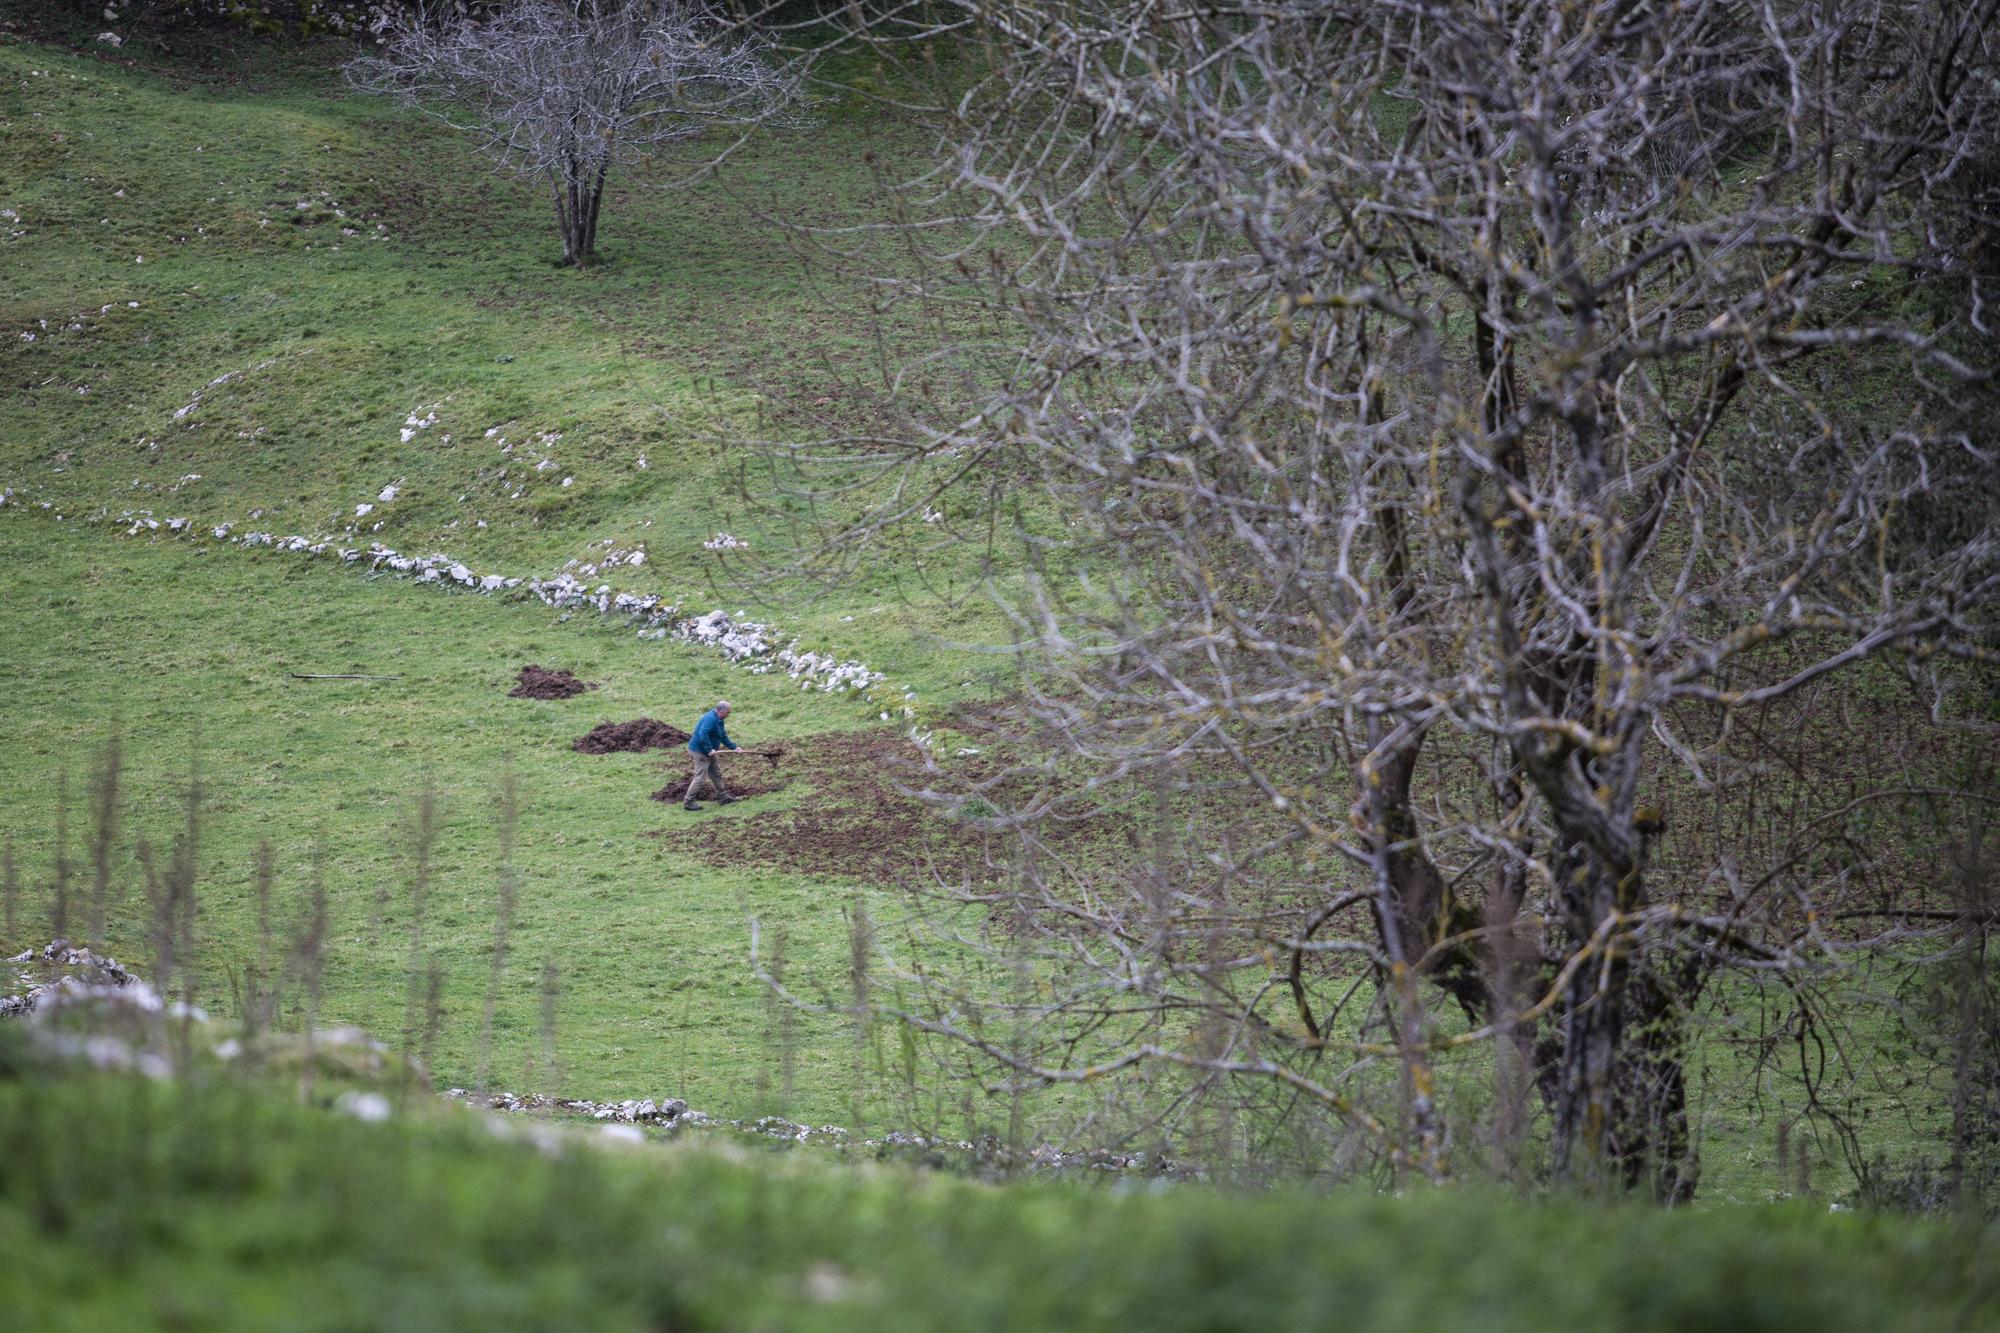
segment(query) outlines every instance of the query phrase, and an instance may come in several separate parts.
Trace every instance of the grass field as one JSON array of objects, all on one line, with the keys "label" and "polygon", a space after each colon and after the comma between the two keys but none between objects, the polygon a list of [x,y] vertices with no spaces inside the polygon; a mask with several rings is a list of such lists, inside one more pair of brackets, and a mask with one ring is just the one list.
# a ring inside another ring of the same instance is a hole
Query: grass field
[{"label": "grass field", "polygon": [[[782,583],[733,584],[703,542],[725,529],[772,555],[793,536],[778,513],[737,493],[742,465],[710,437],[749,402],[728,375],[773,360],[808,378],[817,359],[855,356],[857,331],[813,312],[769,212],[795,223],[833,216],[875,188],[860,155],[893,142],[883,126],[828,101],[814,131],[759,139],[719,180],[676,194],[630,179],[606,203],[602,267],[564,272],[538,191],[497,176],[446,130],[343,91],[332,66],[338,47],[244,41],[221,50],[0,43],[0,203],[13,215],[0,244],[10,276],[0,353],[7,428],[0,432],[0,539],[10,592],[4,635],[14,741],[0,767],[11,836],[38,916],[46,911],[56,777],[67,769],[79,806],[93,756],[115,730],[125,742],[130,833],[168,841],[190,762],[199,760],[205,792],[203,989],[215,1004],[253,946],[251,878],[259,840],[274,842],[282,891],[298,902],[322,848],[337,930],[326,1015],[386,1030],[400,1024],[407,984],[407,829],[419,790],[433,782],[443,815],[429,935],[446,979],[439,1079],[465,1081],[492,940],[499,765],[512,756],[522,792],[516,963],[496,1024],[495,1068],[514,1078],[540,1042],[538,980],[545,958],[561,970],[561,1046],[576,1093],[664,1093],[749,1110],[769,1072],[766,993],[745,968],[749,913],[791,924],[790,965],[807,978],[845,966],[843,911],[857,895],[893,916],[878,890],[690,861],[643,836],[688,815],[645,798],[677,755],[579,757],[567,742],[598,721],[654,714],[684,726],[714,697],[733,696],[739,736],[764,740],[881,724],[876,706],[732,669],[715,656],[589,626],[539,606],[447,595],[169,536],[119,537],[134,516],[446,551],[481,568],[544,576],[611,543],[649,557],[617,585],[779,620],[809,647],[865,661],[903,690],[950,691],[979,676],[941,643],[986,632],[975,615],[912,609],[886,566],[817,603]],[[807,1024],[794,1112],[822,1118],[852,1109],[850,1044],[820,1045]],[[514,670],[530,660],[568,667],[605,688],[564,704],[504,699]],[[128,883],[111,942],[137,949],[145,911]],[[758,813],[803,796],[798,790],[714,814],[754,839]],[[395,684],[291,682],[292,670],[401,674]]]},{"label": "grass field", "polygon": [[759,457],[714,444],[717,432],[747,429],[754,401],[738,383],[780,378],[803,391],[870,351],[863,290],[801,281],[794,239],[781,227],[851,218],[878,190],[863,154],[907,149],[907,137],[833,99],[819,106],[814,129],[758,138],[715,179],[681,191],[643,173],[617,179],[605,207],[604,264],[583,273],[560,269],[540,190],[496,174],[451,132],[404,111],[345,93],[333,64],[342,47],[247,42],[130,61],[133,50],[0,44],[0,205],[13,215],[0,239],[9,275],[0,363],[9,429],[0,434],[0,486],[61,511],[173,517],[450,553],[473,564],[545,573],[607,541],[646,552],[649,587],[686,606],[704,598],[760,616],[787,609],[786,625],[819,644],[925,686],[957,683],[936,672],[935,640],[982,636],[981,625],[935,608],[908,613],[896,594],[913,571],[876,563],[833,604],[798,606],[799,588],[765,579],[734,585],[703,543],[725,529],[771,560],[797,535]]},{"label": "grass field", "polygon": [[[32,521],[0,524],[0,561],[38,573],[9,589],[8,656],[0,675],[13,721],[0,779],[17,859],[31,870],[34,929],[46,933],[54,783],[67,768],[79,838],[95,753],[116,729],[124,740],[127,834],[167,847],[179,824],[189,763],[199,762],[203,787],[201,992],[226,1008],[228,973],[252,961],[257,939],[252,881],[258,841],[274,844],[282,920],[289,929],[322,851],[335,928],[322,1017],[390,1033],[402,1027],[408,953],[410,825],[419,791],[434,784],[441,818],[426,934],[447,981],[439,1079],[466,1082],[494,932],[499,772],[511,757],[521,792],[516,864],[522,887],[512,970],[497,1022],[495,1065],[502,1083],[517,1081],[539,1042],[538,985],[544,959],[561,970],[560,1046],[577,1095],[682,1095],[700,1105],[749,1110],[756,1081],[770,1072],[763,990],[746,968],[749,913],[792,923],[793,967],[835,981],[847,965],[842,911],[857,897],[893,917],[886,894],[853,883],[815,882],[670,854],[645,834],[695,817],[646,797],[665,782],[685,779],[684,755],[577,755],[569,742],[603,719],[677,714],[676,701],[733,695],[742,738],[784,737],[858,725],[852,698],[797,690],[783,675],[751,676],[710,655],[584,624],[557,624],[550,610],[297,566],[295,557],[106,536]],[[847,1110],[845,1050],[815,1043],[807,1032],[797,1112],[824,1119]],[[506,698],[516,666],[557,660],[603,687],[569,701]],[[140,953],[149,913],[128,869],[109,936],[120,953]],[[704,814],[753,839],[759,816],[797,796],[787,792]],[[395,682],[295,682],[290,671],[400,673]]]},{"label": "grass field", "polygon": [[[411,833],[418,792],[433,784],[441,816],[425,942],[445,978],[436,1075],[442,1084],[472,1080],[496,914],[499,768],[511,758],[522,797],[515,863],[522,891],[491,1057],[496,1084],[585,1097],[679,1096],[720,1115],[780,1110],[802,1120],[848,1122],[857,1103],[877,1126],[909,1119],[909,1090],[893,1070],[856,1070],[851,1033],[832,1019],[792,1018],[796,1050],[782,1054],[769,995],[747,966],[749,916],[788,930],[788,979],[804,993],[845,993],[848,910],[857,903],[892,929],[903,913],[899,892],[861,877],[796,875],[749,863],[776,812],[805,802],[827,775],[699,817],[729,829],[715,855],[651,836],[697,819],[646,796],[683,773],[678,754],[580,756],[569,743],[600,720],[666,713],[662,699],[732,694],[742,738],[791,738],[864,725],[852,696],[799,691],[783,675],[750,675],[709,654],[523,603],[363,576],[286,553],[256,552],[28,519],[0,523],[0,569],[35,572],[5,586],[12,647],[0,671],[16,737],[0,761],[1,827],[29,875],[20,942],[46,934],[57,775],[68,772],[72,858],[81,862],[96,755],[115,728],[124,747],[126,842],[143,835],[164,850],[181,824],[187,765],[198,759],[204,791],[200,992],[211,1007],[231,1012],[230,980],[257,959],[256,846],[268,838],[276,851],[281,928],[292,928],[322,852],[334,928],[321,1018],[396,1034],[407,1020]],[[1773,1126],[1803,1104],[1794,1063],[1758,1064],[1718,1042],[1698,1083],[1707,1198],[1752,1203],[1789,1186],[1794,1165],[1774,1161]],[[1941,1129],[1942,1095],[1875,1071],[1862,1089],[1870,1148],[1900,1158]],[[539,702],[505,697],[519,663],[560,661],[603,688],[567,701]],[[120,953],[143,955],[150,913],[127,864],[109,936]],[[557,1044],[568,1075],[557,1081],[542,1054],[540,973],[551,959],[560,973]],[[1454,1067],[1455,1103],[1480,1105],[1485,1066],[1477,1058]],[[1840,1154],[1825,1140],[1811,1145],[1823,1189],[1842,1192]],[[293,671],[400,673],[395,682],[295,682]],[[962,1125],[951,1095],[952,1132],[997,1128],[1007,1117],[1001,1102]],[[87,866],[72,885],[72,921],[82,917]],[[730,864],[729,842],[740,837],[744,864]]]}]

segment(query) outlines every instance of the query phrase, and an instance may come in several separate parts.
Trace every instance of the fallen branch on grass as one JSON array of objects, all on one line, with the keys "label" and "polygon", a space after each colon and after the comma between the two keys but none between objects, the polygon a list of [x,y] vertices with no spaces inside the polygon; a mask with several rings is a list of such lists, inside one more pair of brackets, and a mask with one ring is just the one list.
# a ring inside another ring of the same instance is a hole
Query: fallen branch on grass
[{"label": "fallen branch on grass", "polygon": [[333,674],[318,674],[290,673],[293,679],[306,680],[400,680],[402,675]]}]

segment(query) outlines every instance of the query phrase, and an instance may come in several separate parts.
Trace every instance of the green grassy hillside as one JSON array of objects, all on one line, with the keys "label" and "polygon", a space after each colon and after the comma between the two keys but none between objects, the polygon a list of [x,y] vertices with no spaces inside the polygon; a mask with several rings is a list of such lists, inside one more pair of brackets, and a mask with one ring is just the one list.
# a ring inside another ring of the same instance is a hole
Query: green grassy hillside
[{"label": "green grassy hillside", "polygon": [[877,564],[836,603],[800,609],[784,583],[733,584],[705,542],[725,530],[771,559],[796,535],[758,456],[714,441],[754,429],[754,382],[810,387],[871,350],[862,288],[802,281],[796,242],[781,225],[851,220],[880,199],[866,155],[908,150],[911,136],[834,98],[817,105],[813,129],[758,137],[716,177],[679,190],[665,170],[619,175],[604,208],[604,264],[585,273],[561,269],[541,189],[497,174],[457,135],[408,111],[347,93],[338,76],[339,44],[239,42],[217,33],[161,53],[142,40],[119,48],[0,41],[0,252],[10,276],[0,307],[0,370],[9,429],[0,433],[0,485],[66,516],[151,517],[447,552],[479,567],[542,575],[615,544],[647,553],[643,585],[677,603],[775,613],[817,645],[923,683],[953,684],[964,674],[936,663],[935,641],[979,631],[932,608],[919,620],[896,600],[905,571]]},{"label": "green grassy hillside", "polygon": [[[4,830],[33,887],[14,948],[47,934],[56,778],[69,772],[73,857],[80,858],[86,789],[98,750],[114,729],[122,736],[126,769],[124,842],[148,837],[164,852],[179,826],[188,765],[198,761],[203,789],[200,994],[227,1010],[231,977],[254,960],[258,942],[253,878],[259,841],[274,845],[280,928],[290,930],[322,850],[334,928],[322,1018],[394,1033],[403,1023],[409,944],[410,824],[426,783],[435,789],[440,821],[425,934],[446,979],[438,1078],[466,1082],[493,939],[500,765],[512,758],[522,801],[515,859],[521,887],[511,973],[497,1023],[496,1071],[515,1085],[539,1043],[538,984],[545,959],[560,969],[560,1042],[577,1095],[683,1095],[699,1105],[748,1111],[771,1068],[763,987],[747,971],[748,915],[792,923],[792,963],[804,977],[836,982],[847,964],[842,910],[857,898],[893,916],[886,892],[834,877],[819,880],[732,865],[727,843],[708,855],[666,846],[657,834],[695,819],[648,793],[686,778],[685,753],[578,755],[569,743],[601,721],[651,715],[678,719],[695,702],[731,694],[744,741],[798,737],[861,724],[851,697],[799,691],[784,675],[751,676],[713,655],[581,623],[564,625],[551,610],[303,566],[297,558],[28,523],[0,523],[0,567],[37,573],[10,585],[7,658],[0,668],[11,732],[0,767]],[[846,1114],[846,1044],[807,1042],[797,1112],[820,1118]],[[557,662],[602,687],[567,701],[507,698],[517,667]],[[109,938],[119,954],[144,954],[149,911],[124,853]],[[796,787],[703,814],[748,843],[774,810],[810,796],[812,776],[798,773]],[[400,674],[395,682],[296,681],[292,671]]]},{"label": "green grassy hillside", "polygon": [[[0,576],[10,740],[0,764],[1,828],[26,876],[17,948],[48,929],[58,779],[67,771],[78,831],[94,756],[115,731],[128,761],[124,840],[170,841],[191,762],[205,790],[199,988],[220,1009],[258,948],[252,880],[259,841],[274,843],[283,910],[298,904],[322,850],[335,927],[324,1015],[389,1031],[403,1024],[409,986],[408,829],[420,790],[435,786],[442,820],[426,939],[444,975],[438,1079],[466,1082],[492,941],[499,771],[510,756],[519,775],[521,910],[496,1028],[495,1077],[518,1081],[541,1044],[539,985],[545,960],[558,968],[562,1088],[579,1095],[676,1094],[719,1109],[846,1119],[856,1107],[851,1040],[803,1020],[790,1099],[780,1098],[768,995],[746,968],[749,915],[789,928],[789,965],[807,986],[839,982],[848,952],[842,913],[858,900],[893,921],[895,901],[852,873],[786,874],[753,865],[760,818],[815,796],[796,758],[785,790],[724,811],[701,849],[667,839],[689,816],[647,794],[684,775],[684,755],[577,756],[568,742],[598,722],[652,714],[686,727],[713,698],[733,696],[739,736],[762,742],[880,726],[909,690],[958,691],[982,669],[941,644],[987,632],[974,614],[911,609],[897,568],[876,566],[828,601],[781,581],[736,582],[704,543],[725,529],[774,559],[794,535],[776,499],[738,489],[759,462],[714,442],[750,419],[747,382],[778,369],[795,382],[859,351],[860,324],[827,316],[860,294],[806,287],[777,225],[847,216],[876,189],[862,154],[895,149],[892,128],[829,99],[811,131],[761,137],[717,179],[678,192],[641,173],[619,179],[606,207],[601,268],[566,272],[538,190],[497,175],[456,136],[405,111],[347,94],[334,68],[343,46],[183,34],[110,48],[76,40],[0,41],[0,254],[10,278],[1,297]],[[456,595],[314,559],[214,541],[219,525],[451,556],[523,578],[601,559],[608,546],[648,558],[600,576],[697,612],[713,607],[778,618],[786,638],[891,675],[881,703],[819,692],[527,598]],[[603,688],[559,704],[503,697],[526,662],[566,667]],[[129,955],[144,951],[145,910],[126,854],[108,942]],[[400,674],[396,683],[293,682],[291,671]]]},{"label": "green grassy hillside", "polygon": [[[189,773],[201,781],[200,922],[187,968],[206,1007],[233,1018],[244,978],[284,945],[320,878],[331,926],[318,1019],[401,1036],[426,964],[439,969],[435,1081],[472,1082],[495,937],[501,774],[510,763],[521,794],[513,864],[521,888],[489,1055],[492,1084],[593,1098],[678,1096],[709,1112],[904,1126],[946,1118],[953,1133],[1005,1126],[1006,1100],[825,1019],[782,1012],[747,964],[750,917],[785,930],[787,981],[806,996],[843,994],[856,906],[896,938],[909,902],[895,882],[970,844],[888,800],[907,690],[933,711],[990,692],[994,659],[952,647],[1001,632],[981,606],[909,593],[973,580],[981,549],[945,521],[929,568],[879,560],[816,601],[802,577],[737,578],[706,544],[725,531],[773,561],[802,533],[759,454],[721,441],[759,427],[757,385],[781,380],[837,423],[859,418],[838,387],[874,349],[869,295],[849,266],[804,273],[783,223],[875,219],[886,206],[878,180],[926,145],[889,113],[834,95],[815,107],[813,129],[758,137],[717,177],[677,190],[659,173],[614,177],[596,269],[565,271],[539,190],[494,174],[464,141],[408,111],[349,95],[336,74],[341,44],[168,31],[112,47],[20,29],[0,31],[0,822],[18,874],[5,951],[47,942],[66,791],[72,931],[87,899],[90,784],[108,738],[121,738],[125,774],[106,943],[146,971],[149,923],[135,844],[165,852],[182,827]],[[1535,1285],[1563,1312],[1560,1252],[1602,1219],[1563,1211],[1521,1224],[1503,1201],[1423,1202],[1397,1222],[1383,1203],[1250,1205],[998,1196],[894,1178],[781,1177],[705,1158],[603,1175],[612,1244],[551,1224],[576,1257],[548,1309],[573,1312],[578,1291],[612,1289],[606,1321],[753,1327],[807,1269],[748,1252],[708,1288],[696,1280],[794,1204],[818,1214],[847,1290],[903,1295],[934,1317],[982,1247],[1012,1254],[961,1294],[994,1322],[1210,1322],[1183,1282],[1240,1268],[1248,1308],[1286,1319],[1327,1308],[1413,1319],[1459,1296],[1494,1301],[1494,1327],[1518,1326]],[[802,644],[886,674],[873,698],[825,692],[515,590],[487,596],[239,542],[252,530],[451,555],[485,572],[544,577],[613,549],[647,555],[600,578],[697,612],[714,607],[774,620]],[[1679,1286],[1657,1244],[1679,1221],[1611,1222],[1665,1285],[1574,1296],[1583,1326],[1638,1327],[1735,1308],[1775,1320],[1818,1309],[1817,1281],[1879,1238],[1854,1220],[1761,1211],[1724,1224]],[[1771,1057],[1764,1010],[1748,996],[1696,1062],[1705,1201],[1757,1202],[1790,1188],[1797,1168],[1776,1140],[1811,1094],[1799,1068]],[[579,756],[569,743],[598,722],[652,716],[683,726],[725,694],[740,739],[792,745],[773,790],[695,819],[648,794],[685,777],[682,754]],[[1837,1070],[1865,1114],[1856,1142],[1901,1161],[1934,1148],[1948,1109],[1937,1068],[1905,1068],[1902,1053]],[[300,1143],[373,1132],[226,1098],[278,1137],[273,1158],[201,1208],[337,1186]],[[439,1153],[433,1187],[479,1202],[520,1164],[458,1128],[388,1133],[389,1161]],[[465,1316],[529,1231],[440,1240],[441,1327]],[[1135,1277],[1094,1304],[1035,1278],[1039,1265],[1127,1265],[1150,1246],[1173,1276],[1154,1290]],[[412,820],[426,790],[440,812],[419,965],[412,976]],[[1395,1256],[1435,1228],[1472,1264],[1468,1287],[1394,1278]],[[505,697],[519,666],[567,667],[601,688],[559,703]],[[104,1314],[166,1283],[181,1242],[150,1236]],[[1901,1303],[1946,1233],[1910,1232],[1914,1268],[1864,1302],[1828,1297],[1840,1320]],[[1492,1084],[1483,1049],[1441,1071],[1470,1117]],[[682,1253],[660,1228],[714,1192],[709,1239]],[[291,1265],[328,1234],[365,1265],[375,1244],[319,1217],[282,1259]],[[112,1091],[80,1085],[10,1109],[26,1125]],[[1838,1144],[1815,1137],[1807,1150],[1826,1193],[1850,1187]],[[260,930],[255,867],[265,841],[276,860],[272,940]],[[60,1281],[80,1229],[36,1240],[35,1261]],[[561,1185],[538,1176],[504,1201],[534,1211]],[[1856,1030],[1887,1049],[1900,1039],[1887,1015]],[[293,673],[396,675],[392,681],[299,681]],[[837,1207],[880,1219],[835,1236]],[[228,1257],[201,1282],[232,1292]],[[871,1245],[916,1256],[861,1262]]]}]

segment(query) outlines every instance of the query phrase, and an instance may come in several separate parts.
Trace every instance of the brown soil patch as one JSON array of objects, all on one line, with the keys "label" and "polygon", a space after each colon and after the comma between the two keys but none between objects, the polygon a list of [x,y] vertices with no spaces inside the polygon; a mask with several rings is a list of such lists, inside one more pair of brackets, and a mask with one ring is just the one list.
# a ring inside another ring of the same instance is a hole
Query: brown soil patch
[{"label": "brown soil patch", "polygon": [[[956,881],[988,877],[989,839],[981,831],[946,821],[920,801],[895,790],[898,779],[910,787],[923,787],[919,750],[905,738],[887,730],[822,734],[787,743],[782,772],[767,773],[756,759],[743,759],[725,773],[735,795],[762,794],[749,784],[760,778],[782,788],[792,773],[811,776],[812,796],[800,806],[743,821],[684,814],[686,822],[657,832],[660,843],[717,862],[748,863],[794,873],[826,874],[900,884],[940,876]],[[678,803],[687,786],[684,775],[654,796]]]},{"label": "brown soil patch", "polygon": [[568,670],[547,668],[534,664],[521,667],[515,687],[508,692],[508,697],[548,700],[569,698],[598,687],[596,683],[581,681]]},{"label": "brown soil patch", "polygon": [[[785,789],[792,782],[792,774],[779,771],[778,765],[758,757],[747,757],[722,759],[724,778],[732,795],[740,798],[765,795]],[[650,800],[679,804],[683,801],[691,773],[691,763],[667,762],[659,766],[666,775],[665,785],[650,794]],[[706,793],[700,800],[706,801],[712,798]]]},{"label": "brown soil patch", "polygon": [[621,723],[601,723],[588,734],[573,741],[572,750],[587,754],[630,753],[660,748],[685,747],[690,739],[688,732],[651,718],[641,718]]}]

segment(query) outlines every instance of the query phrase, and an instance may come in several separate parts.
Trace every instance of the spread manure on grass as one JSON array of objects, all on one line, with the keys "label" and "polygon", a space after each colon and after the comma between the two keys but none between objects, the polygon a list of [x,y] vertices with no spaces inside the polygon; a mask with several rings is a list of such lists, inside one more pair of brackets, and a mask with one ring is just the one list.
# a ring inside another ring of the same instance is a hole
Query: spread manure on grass
[{"label": "spread manure on grass", "polygon": [[596,688],[597,683],[581,681],[568,670],[547,668],[534,664],[521,667],[515,687],[508,692],[508,697],[547,700],[570,698]]},{"label": "spread manure on grass", "polygon": [[627,753],[686,746],[690,738],[686,731],[651,718],[641,718],[619,723],[602,723],[587,734],[572,741],[572,750],[586,754]]}]

